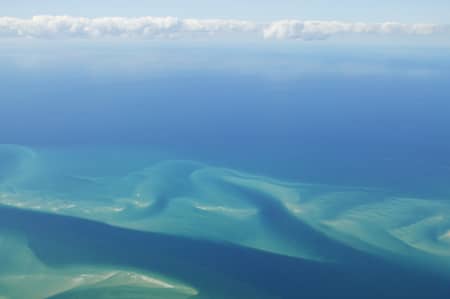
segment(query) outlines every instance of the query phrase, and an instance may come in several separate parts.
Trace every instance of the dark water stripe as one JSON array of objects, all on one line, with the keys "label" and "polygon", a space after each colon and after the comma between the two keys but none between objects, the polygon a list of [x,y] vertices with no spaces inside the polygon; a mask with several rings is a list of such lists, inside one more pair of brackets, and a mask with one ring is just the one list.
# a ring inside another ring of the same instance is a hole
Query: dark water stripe
[{"label": "dark water stripe", "polygon": [[138,269],[151,271],[183,281],[200,291],[197,298],[256,299],[341,298],[390,298],[394,299],[405,298],[444,299],[450,295],[450,284],[442,278],[393,265],[369,256],[364,264],[328,264],[292,258],[227,244],[223,244],[153,233],[135,231],[71,217],[59,216],[4,207],[0,207],[0,228],[25,234],[29,241],[29,246],[42,261],[52,266],[77,265],[111,265],[123,267],[134,267]]},{"label": "dark water stripe", "polygon": [[345,245],[335,240],[329,238],[323,234],[293,215],[283,204],[280,200],[262,191],[248,187],[239,186],[232,183],[225,183],[221,181],[216,181],[215,183],[226,189],[228,194],[235,194],[249,203],[259,210],[259,214],[265,229],[274,233],[296,248],[300,251],[305,251],[313,256],[318,256],[324,259],[336,261],[336,262],[345,261],[354,263],[359,261],[364,263],[368,255]]}]

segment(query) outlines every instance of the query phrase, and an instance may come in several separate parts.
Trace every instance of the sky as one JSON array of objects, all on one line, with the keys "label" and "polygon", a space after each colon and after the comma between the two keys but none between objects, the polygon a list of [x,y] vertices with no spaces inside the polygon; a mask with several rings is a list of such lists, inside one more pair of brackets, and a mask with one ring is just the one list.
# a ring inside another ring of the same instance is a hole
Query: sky
[{"label": "sky", "polygon": [[236,0],[221,1],[197,0],[186,1],[182,0],[167,0],[163,1],[147,0],[68,0],[64,1],[56,0],[18,0],[14,1],[6,0],[0,0],[0,15],[20,17],[24,18],[42,14],[84,16],[88,17],[109,16],[176,16],[182,18],[228,18],[249,19],[257,21],[270,21],[280,19],[309,19],[376,22],[393,21],[409,23],[416,22],[450,23],[450,2],[446,0],[435,0],[431,1],[415,0],[406,1],[402,0],[342,0],[338,1],[326,0],[283,0],[279,1],[257,0],[248,0],[244,1]]}]

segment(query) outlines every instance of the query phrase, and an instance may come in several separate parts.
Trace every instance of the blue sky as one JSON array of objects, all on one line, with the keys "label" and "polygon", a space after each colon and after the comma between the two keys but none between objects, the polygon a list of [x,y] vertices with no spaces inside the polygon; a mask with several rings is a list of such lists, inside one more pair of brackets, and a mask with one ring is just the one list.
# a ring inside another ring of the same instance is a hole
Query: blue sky
[{"label": "blue sky", "polygon": [[284,0],[280,1],[252,0],[241,1],[237,0],[220,1],[198,0],[185,1],[181,0],[167,0],[163,1],[147,0],[68,0],[64,1],[56,0],[18,0],[14,1],[6,0],[0,0],[0,14],[4,16],[29,17],[40,14],[49,14],[58,15],[65,14],[90,17],[103,16],[140,16],[144,15],[161,16],[167,15],[180,17],[209,18],[231,18],[250,19],[258,21],[267,21],[286,18],[378,22],[386,21],[450,23],[450,0],[435,0],[431,1],[417,0],[406,1],[402,0],[342,0],[338,1],[324,0]]}]

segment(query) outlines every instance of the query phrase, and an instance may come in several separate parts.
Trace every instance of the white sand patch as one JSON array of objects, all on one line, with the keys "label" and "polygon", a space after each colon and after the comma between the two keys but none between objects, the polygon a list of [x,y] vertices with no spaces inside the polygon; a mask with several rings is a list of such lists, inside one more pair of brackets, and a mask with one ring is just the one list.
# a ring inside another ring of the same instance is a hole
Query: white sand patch
[{"label": "white sand patch", "polygon": [[448,231],[440,236],[439,239],[446,241],[450,241],[450,230],[448,230]]},{"label": "white sand patch", "polygon": [[203,211],[216,213],[220,213],[231,216],[243,217],[247,217],[258,214],[256,209],[241,209],[233,208],[222,206],[207,206],[196,204],[198,205],[194,205],[195,208]]}]

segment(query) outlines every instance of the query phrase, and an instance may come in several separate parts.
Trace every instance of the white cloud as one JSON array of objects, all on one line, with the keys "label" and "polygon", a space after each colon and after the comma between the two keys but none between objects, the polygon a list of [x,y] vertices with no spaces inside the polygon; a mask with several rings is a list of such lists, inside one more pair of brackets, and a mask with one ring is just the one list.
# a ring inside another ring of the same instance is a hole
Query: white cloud
[{"label": "white cloud", "polygon": [[266,39],[287,39],[316,40],[325,39],[335,35],[353,34],[360,35],[431,35],[441,33],[448,32],[448,28],[444,25],[428,24],[404,24],[392,22],[380,23],[373,23],[375,24],[357,22],[353,23],[334,21],[309,21],[287,20],[281,20],[270,24],[264,28],[263,34]]},{"label": "white cloud", "polygon": [[20,37],[53,39],[82,38],[88,39],[105,38],[164,39],[200,37],[205,38],[227,36],[247,36],[255,38],[282,39],[318,40],[340,35],[431,35],[450,32],[449,27],[444,25],[430,24],[405,24],[389,22],[372,24],[366,23],[353,23],[334,21],[314,21],[282,20],[266,24],[256,23],[251,21],[219,19],[181,19],[174,17],[145,17],[133,18],[115,17],[91,18],[64,16],[36,16],[29,19],[24,19],[9,17],[0,17],[0,37]]},{"label": "white cloud", "polygon": [[7,17],[0,17],[0,37],[7,37],[57,38],[98,38],[113,37],[147,39],[161,38],[168,39],[173,38],[190,37],[196,35],[203,35],[210,36],[219,34],[242,33],[256,31],[256,24],[247,21],[233,20],[223,20],[213,19],[209,20],[187,19],[180,19],[173,17],[151,17],[129,18],[118,17],[90,18],[63,16],[36,16],[30,19],[22,19]]}]

